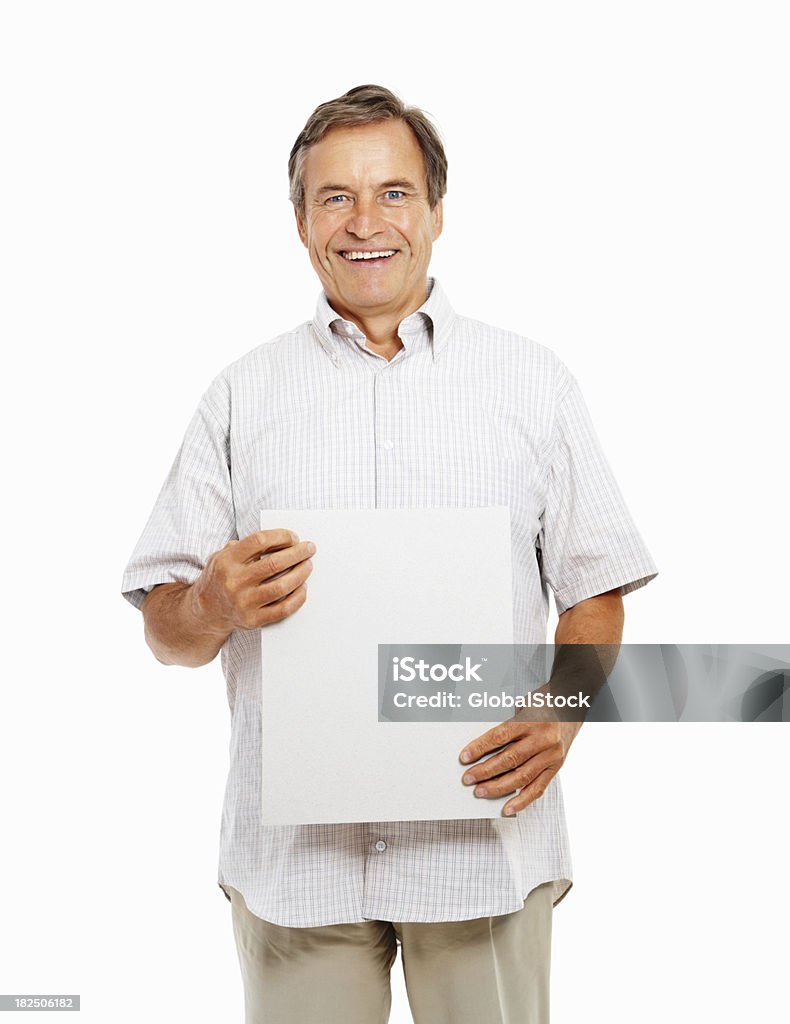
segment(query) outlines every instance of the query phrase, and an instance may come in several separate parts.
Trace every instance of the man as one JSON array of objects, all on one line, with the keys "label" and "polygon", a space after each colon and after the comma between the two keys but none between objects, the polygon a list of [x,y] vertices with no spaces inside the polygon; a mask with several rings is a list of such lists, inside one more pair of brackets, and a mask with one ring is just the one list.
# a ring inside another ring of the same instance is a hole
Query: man
[{"label": "man", "polygon": [[286,529],[258,530],[259,509],[510,505],[514,575],[514,637],[517,643],[545,643],[549,587],[560,611],[556,643],[618,644],[623,624],[622,595],[646,583],[656,573],[602,456],[575,381],[557,357],[536,343],[456,315],[438,284],[427,276],[433,243],[441,233],[447,159],[428,117],[379,86],[362,86],[316,108],[294,146],[288,167],[297,228],[323,287],[314,319],[239,359],[217,377],[203,397],[124,578],[124,594],[144,612],[146,640],[165,664],[204,665],[221,651],[233,717],[230,772],[223,813],[219,883],[230,898],[248,1021],[363,1024],[388,1020],[390,968],[400,941],[410,1005],[417,1024],[547,1021],[551,907],[569,890],[571,872],[558,772],[579,724],[506,722],[471,740],[459,755],[463,780],[481,799],[512,793],[501,818],[268,827],[260,822],[260,644],[267,625],[297,612],[305,600],[315,546]]}]

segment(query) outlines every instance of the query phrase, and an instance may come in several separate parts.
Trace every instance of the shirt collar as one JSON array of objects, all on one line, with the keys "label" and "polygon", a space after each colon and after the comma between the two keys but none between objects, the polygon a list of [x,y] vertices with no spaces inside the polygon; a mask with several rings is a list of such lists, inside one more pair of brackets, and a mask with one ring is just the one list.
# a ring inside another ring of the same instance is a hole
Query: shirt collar
[{"label": "shirt collar", "polygon": [[[432,328],[431,335],[433,358],[436,361],[448,342],[455,317],[455,313],[447,298],[436,279],[428,277],[427,286],[428,296],[421,307],[403,321],[400,326],[407,327],[410,320],[421,315],[429,322]],[[337,365],[338,359],[336,348],[337,340],[332,330],[333,323],[344,328],[338,332],[352,338],[362,336],[358,328],[350,322],[343,319],[331,306],[325,292],[322,291],[318,299],[315,313],[312,323],[322,347]]]}]

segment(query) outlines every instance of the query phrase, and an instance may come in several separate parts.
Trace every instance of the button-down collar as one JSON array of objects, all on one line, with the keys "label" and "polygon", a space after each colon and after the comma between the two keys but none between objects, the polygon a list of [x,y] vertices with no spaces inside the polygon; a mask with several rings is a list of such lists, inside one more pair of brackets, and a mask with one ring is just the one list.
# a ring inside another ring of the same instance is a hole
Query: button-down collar
[{"label": "button-down collar", "polygon": [[[428,296],[423,306],[399,323],[398,333],[407,348],[410,337],[428,327],[435,362],[448,342],[455,317],[454,311],[438,282],[433,278],[428,278]],[[321,345],[337,366],[339,362],[338,341],[345,338],[365,348],[365,335],[356,325],[342,318],[331,306],[326,293],[322,291],[318,299],[315,315],[312,322]]]}]

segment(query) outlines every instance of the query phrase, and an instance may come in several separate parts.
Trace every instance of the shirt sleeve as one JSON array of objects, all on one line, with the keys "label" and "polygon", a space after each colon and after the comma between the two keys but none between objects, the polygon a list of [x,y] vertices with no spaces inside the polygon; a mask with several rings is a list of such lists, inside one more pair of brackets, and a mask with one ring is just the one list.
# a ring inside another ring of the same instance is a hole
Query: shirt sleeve
[{"label": "shirt sleeve", "polygon": [[537,542],[543,578],[553,592],[559,614],[581,601],[617,588],[624,594],[643,586],[657,575],[657,569],[632,519],[601,448],[577,382],[564,367],[556,407],[553,436],[548,461],[547,498]]},{"label": "shirt sleeve", "polygon": [[122,586],[123,596],[136,607],[141,607],[147,593],[156,585],[169,582],[193,582],[203,569],[210,555],[233,539],[237,539],[230,472],[230,390],[226,378],[218,377],[202,397],[141,536],[124,571]]}]

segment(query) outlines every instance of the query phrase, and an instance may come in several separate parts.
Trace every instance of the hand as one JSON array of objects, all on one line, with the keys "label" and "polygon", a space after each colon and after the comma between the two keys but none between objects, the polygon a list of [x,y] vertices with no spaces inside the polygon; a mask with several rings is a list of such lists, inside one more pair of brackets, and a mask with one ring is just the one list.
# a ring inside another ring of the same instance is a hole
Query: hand
[{"label": "hand", "polygon": [[564,762],[569,748],[581,726],[581,722],[527,722],[510,719],[481,735],[465,747],[459,758],[463,764],[469,764],[493,751],[497,753],[466,771],[463,777],[464,785],[478,785],[474,792],[477,797],[499,797],[520,789],[518,795],[504,805],[502,814],[512,817],[542,795]]},{"label": "hand", "polygon": [[312,542],[303,542],[291,531],[283,529],[257,531],[241,540],[230,541],[225,547],[211,555],[203,571],[191,588],[191,597],[197,614],[203,622],[207,631],[221,637],[236,629],[255,629],[283,619],[294,613],[306,600],[305,582],[312,571],[311,555],[317,550]]}]

